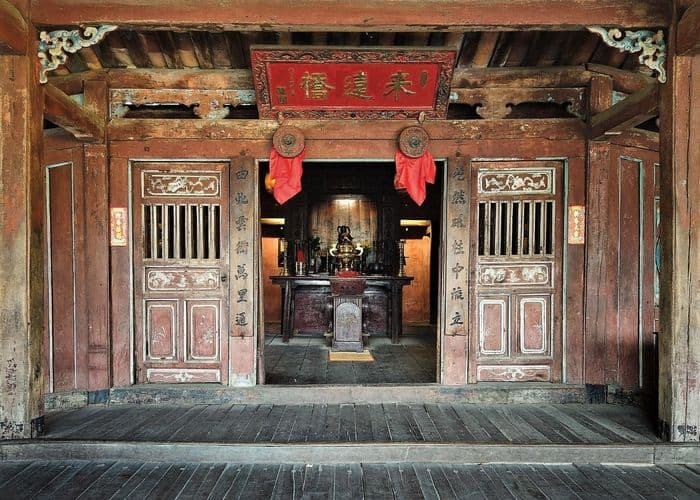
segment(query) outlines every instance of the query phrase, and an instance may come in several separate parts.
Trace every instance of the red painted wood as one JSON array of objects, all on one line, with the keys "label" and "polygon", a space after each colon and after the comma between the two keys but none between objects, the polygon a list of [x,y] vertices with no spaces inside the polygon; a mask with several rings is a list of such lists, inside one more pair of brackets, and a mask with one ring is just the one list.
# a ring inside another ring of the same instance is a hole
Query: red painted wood
[{"label": "red painted wood", "polygon": [[[111,301],[110,324],[112,339],[112,371],[113,375],[112,384],[116,386],[130,385],[133,381],[133,360],[134,348],[131,340],[132,316],[130,300],[130,278],[132,271],[130,265],[130,249],[126,247],[110,247]],[[128,174],[128,162],[127,158],[113,156],[110,162],[110,178],[109,191],[110,207],[129,207]]]}]

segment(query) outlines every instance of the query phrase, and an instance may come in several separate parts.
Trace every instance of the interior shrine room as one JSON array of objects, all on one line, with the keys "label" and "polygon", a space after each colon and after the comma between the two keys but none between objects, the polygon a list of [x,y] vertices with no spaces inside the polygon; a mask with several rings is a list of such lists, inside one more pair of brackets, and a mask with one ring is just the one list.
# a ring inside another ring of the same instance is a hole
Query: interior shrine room
[{"label": "interior shrine room", "polygon": [[366,0],[197,0],[0,0],[0,497],[7,498],[638,498],[698,498],[700,491],[700,4],[699,0]]}]

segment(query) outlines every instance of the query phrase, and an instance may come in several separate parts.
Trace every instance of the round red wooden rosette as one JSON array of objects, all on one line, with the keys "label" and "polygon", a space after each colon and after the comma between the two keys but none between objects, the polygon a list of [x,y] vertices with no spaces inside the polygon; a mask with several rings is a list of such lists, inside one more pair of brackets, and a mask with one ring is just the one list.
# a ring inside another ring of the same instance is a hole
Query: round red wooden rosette
[{"label": "round red wooden rosette", "polygon": [[290,158],[298,156],[303,151],[305,144],[305,139],[301,130],[296,127],[285,125],[281,125],[273,135],[273,144],[278,153],[282,156]]},{"label": "round red wooden rosette", "polygon": [[409,126],[402,131],[399,137],[399,147],[402,153],[408,157],[417,158],[422,156],[427,150],[430,138],[427,133],[422,127],[416,126]]}]

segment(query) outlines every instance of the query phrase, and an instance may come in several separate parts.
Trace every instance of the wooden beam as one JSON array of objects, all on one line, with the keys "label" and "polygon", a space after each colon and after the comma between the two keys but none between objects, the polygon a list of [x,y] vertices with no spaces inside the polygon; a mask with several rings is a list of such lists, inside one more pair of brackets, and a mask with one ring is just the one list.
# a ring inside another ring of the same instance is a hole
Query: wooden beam
[{"label": "wooden beam", "polygon": [[7,0],[0,0],[0,55],[26,55],[30,31],[27,22],[19,11]]},{"label": "wooden beam", "polygon": [[67,130],[78,139],[88,142],[103,142],[105,137],[105,127],[104,120],[101,120],[95,112],[88,108],[82,107],[60,90],[48,83],[44,88],[45,118],[58,126]]},{"label": "wooden beam", "polygon": [[677,30],[676,47],[676,54],[682,56],[690,56],[700,54],[700,1],[696,1],[683,15],[678,24]]},{"label": "wooden beam", "polygon": [[[227,120],[177,119],[113,119],[108,126],[110,140],[137,140],[203,138],[215,140],[269,140],[280,125],[274,120],[247,120],[241,119]],[[445,140],[452,141],[487,139],[525,139],[539,137],[551,140],[576,140],[585,138],[585,125],[578,119],[528,119],[484,120],[452,120],[426,121],[423,125],[433,141]],[[286,120],[285,124],[294,125],[302,130],[307,141],[349,138],[360,141],[381,140],[396,140],[401,130],[416,122],[408,120],[353,121],[341,120]]]},{"label": "wooden beam", "polygon": [[[83,82],[96,79],[106,79],[109,88],[120,89],[134,88],[145,89],[222,89],[253,90],[251,71],[244,69],[233,70],[149,69],[107,69],[49,78],[50,83],[68,94],[76,94],[82,92]],[[453,76],[452,88],[507,87],[536,88],[564,87],[568,88],[585,87],[592,76],[582,65],[569,67],[541,68],[476,68],[456,70]]]},{"label": "wooden beam", "polygon": [[406,0],[399,2],[387,2],[383,0],[303,0],[291,6],[288,0],[200,0],[196,2],[184,2],[177,0],[105,0],[97,3],[92,0],[34,0],[32,8],[32,21],[38,25],[59,25],[116,24],[123,30],[133,27],[218,29],[230,31],[288,30],[305,31],[372,31],[499,30],[503,28],[544,28],[571,29],[594,25],[634,27],[668,26],[670,21],[670,3],[655,0],[510,0]]},{"label": "wooden beam", "polygon": [[659,89],[657,84],[649,86],[643,90],[630,96],[606,110],[591,117],[588,130],[588,137],[592,140],[601,140],[607,135],[619,133],[646,121],[658,114]]},{"label": "wooden beam", "polygon": [[613,89],[624,93],[631,94],[639,91],[647,87],[656,83],[655,79],[649,76],[639,73],[616,68],[609,66],[591,63],[586,65],[586,69],[592,73],[597,73],[610,76],[613,80]]}]

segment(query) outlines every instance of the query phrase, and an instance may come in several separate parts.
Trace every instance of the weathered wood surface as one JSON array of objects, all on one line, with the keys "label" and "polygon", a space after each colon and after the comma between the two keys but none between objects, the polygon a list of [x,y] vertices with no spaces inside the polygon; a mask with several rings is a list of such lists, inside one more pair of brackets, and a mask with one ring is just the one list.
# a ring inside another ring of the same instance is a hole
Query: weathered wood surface
[{"label": "weathered wood surface", "polygon": [[655,369],[648,356],[653,355],[653,315],[653,294],[654,244],[654,173],[658,158],[656,152],[608,145],[603,143],[590,143],[587,226],[586,287],[585,382],[592,384],[618,384],[631,389],[645,381],[647,385]]},{"label": "weathered wood surface", "polygon": [[78,410],[47,415],[46,440],[83,440],[124,441],[241,443],[402,442],[518,444],[648,444],[657,442],[652,422],[642,410],[631,406],[557,404],[519,405],[483,405],[431,403],[413,404],[396,403],[368,404],[309,404],[281,405],[275,404],[141,405],[91,406]]},{"label": "weathered wood surface", "polygon": [[3,369],[0,385],[0,439],[31,436],[30,421],[42,414],[41,397],[44,382],[42,366],[44,317],[44,239],[43,235],[44,191],[43,173],[40,160],[41,152],[42,99],[35,84],[33,59],[21,56],[0,56],[0,284],[0,346],[0,365]]},{"label": "weathered wood surface", "polygon": [[534,0],[523,3],[510,0],[463,0],[457,1],[433,0],[429,6],[415,1],[389,5],[380,0],[371,0],[366,2],[309,0],[291,10],[283,0],[244,2],[206,0],[194,6],[182,4],[172,0],[152,0],[106,1],[97,5],[87,0],[39,0],[33,4],[31,20],[35,23],[52,25],[115,24],[125,27],[139,26],[166,27],[178,26],[250,31],[263,29],[284,31],[290,28],[301,31],[405,31],[408,25],[414,31],[455,30],[504,27],[555,27],[563,29],[593,25],[617,25],[631,27],[665,26],[670,22],[670,10],[666,4],[652,0],[579,0],[575,2]]},{"label": "weathered wood surface", "polygon": [[677,29],[676,52],[678,56],[697,56],[700,52],[700,37],[698,33],[698,28],[700,25],[700,2],[696,0],[695,3],[686,10],[678,23]]},{"label": "weathered wood surface", "polygon": [[606,75],[612,78],[614,90],[628,94],[632,94],[642,90],[657,81],[653,78],[638,72],[634,72],[609,66],[593,63],[589,63],[585,65],[586,70],[593,75]]},{"label": "weathered wood surface", "polygon": [[101,119],[92,109],[82,107],[63,92],[50,84],[43,85],[44,93],[44,113],[46,119],[72,133],[76,138],[90,142],[104,142],[105,130],[104,118]]},{"label": "weathered wood surface", "polygon": [[[125,69],[111,68],[91,70],[51,77],[49,83],[69,94],[76,94],[81,92],[85,81],[104,79],[111,89],[149,89],[212,90],[221,89],[254,90],[250,69],[176,69],[142,68]],[[586,85],[592,73],[583,66],[562,66],[545,68],[525,67],[503,68],[483,68],[477,67],[457,69],[453,74],[452,88],[504,87],[534,88],[549,87],[582,87]],[[598,72],[609,71],[633,81],[653,81],[652,79],[631,72],[594,64],[594,69]],[[639,84],[633,87],[637,91],[643,85]]]},{"label": "weathered wood surface", "polygon": [[[243,120],[155,119],[115,119],[109,123],[109,136],[112,141],[186,138],[270,140],[279,126],[278,122],[273,120]],[[550,119],[528,120],[514,119],[510,120],[464,120],[426,121],[424,126],[432,141],[462,139],[519,139],[531,137],[543,137],[560,140],[583,138],[583,124],[578,119]],[[390,120],[369,122],[334,120],[286,120],[285,124],[295,126],[301,129],[307,141],[329,138],[346,138],[355,140],[388,139],[395,141],[402,129],[415,123],[414,121]]]},{"label": "weathered wood surface", "polygon": [[690,498],[700,494],[700,474],[695,466],[677,465],[645,468],[608,465],[539,465],[493,464],[479,465],[404,463],[400,465],[364,463],[360,464],[294,464],[186,463],[164,463],[137,461],[85,461],[55,459],[51,461],[13,461],[0,464],[0,488],[13,498],[28,498],[34,495],[38,498],[90,498],[94,497],[115,498],[195,498],[232,496],[266,499],[307,498],[387,499],[398,498],[464,498],[466,494],[475,499],[502,498],[604,498],[637,497]]},{"label": "weathered wood surface", "polygon": [[644,89],[631,95],[604,111],[594,115],[590,118],[588,136],[592,140],[599,140],[604,138],[608,135],[616,134],[636,126],[658,115],[659,88],[657,84],[652,84]]},{"label": "weathered wood surface", "polygon": [[[700,305],[698,301],[700,294],[700,235],[699,230],[700,204],[700,113],[696,112],[700,104],[700,54],[692,57],[673,57],[668,63],[669,80],[662,89],[661,113],[661,129],[667,131],[662,135],[660,147],[661,162],[661,220],[665,222],[661,227],[661,330],[659,334],[659,417],[662,433],[672,441],[700,441]],[[674,46],[671,38],[671,54]]]},{"label": "weathered wood surface", "polygon": [[11,3],[7,0],[0,0],[0,55],[27,55],[30,30],[27,22],[20,11]]}]

